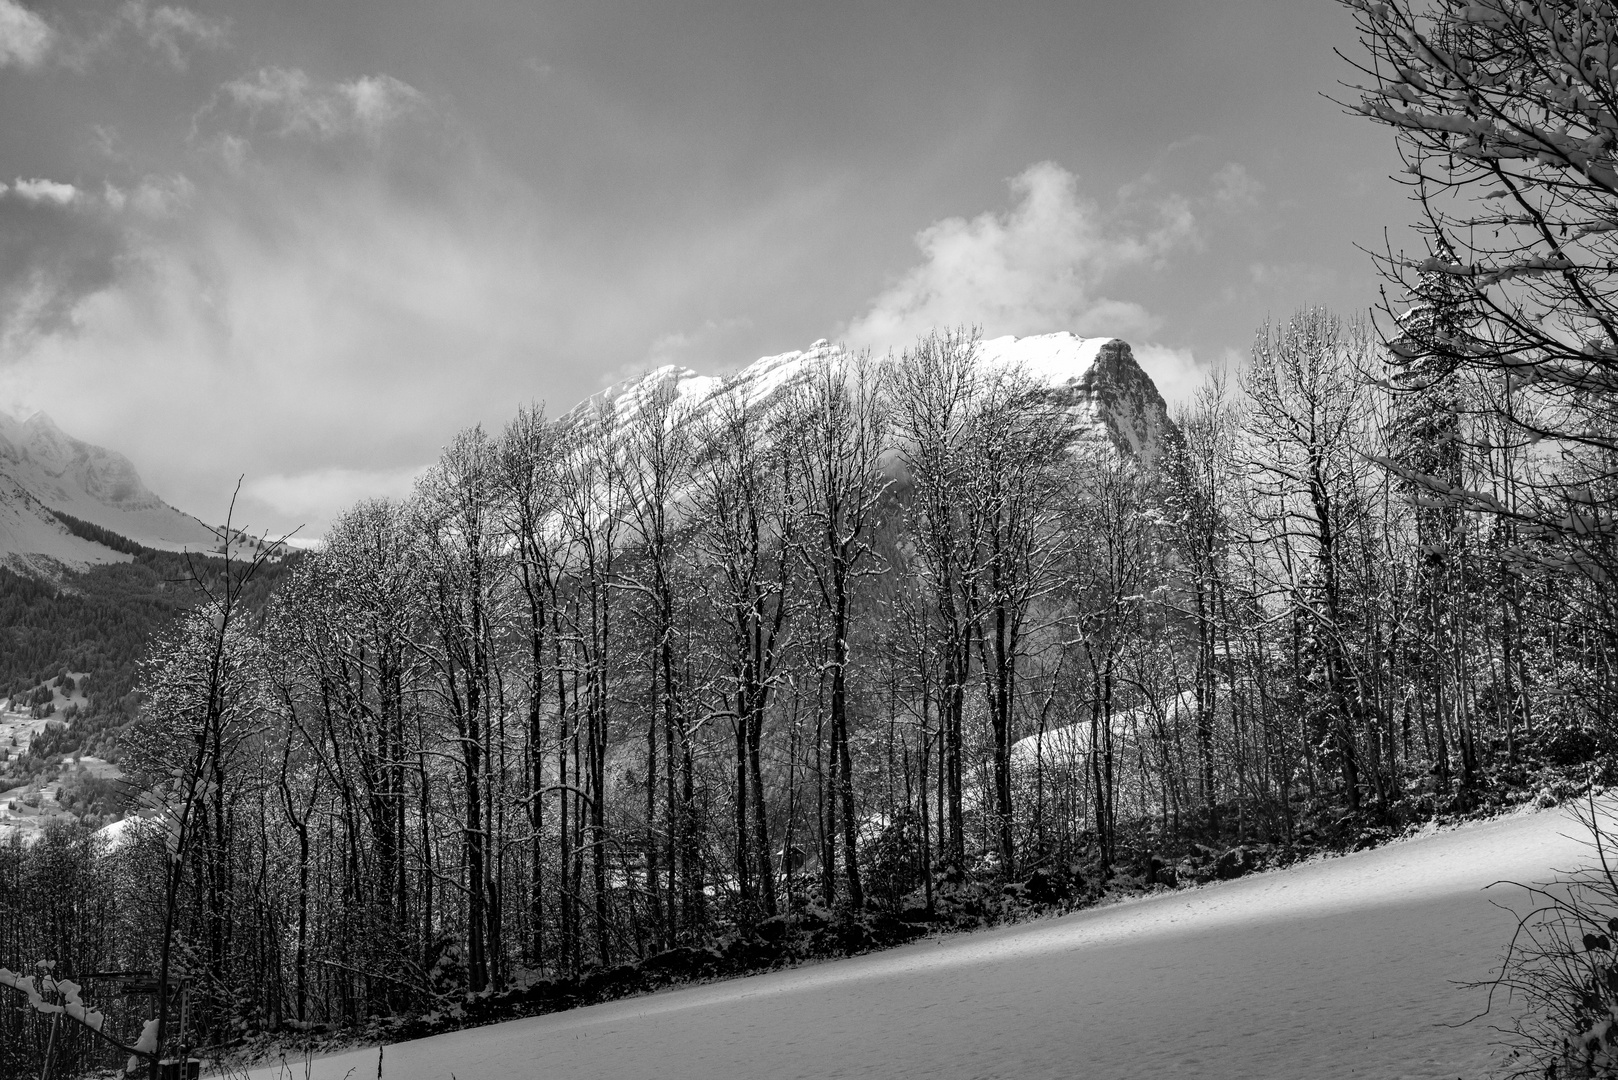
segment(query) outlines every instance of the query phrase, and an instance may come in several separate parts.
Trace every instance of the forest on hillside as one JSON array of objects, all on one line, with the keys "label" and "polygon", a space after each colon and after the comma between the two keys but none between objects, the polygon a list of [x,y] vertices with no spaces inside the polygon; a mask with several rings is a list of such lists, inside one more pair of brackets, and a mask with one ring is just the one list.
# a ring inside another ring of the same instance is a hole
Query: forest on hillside
[{"label": "forest on hillside", "polygon": [[[167,972],[190,984],[190,1038],[213,1044],[253,1031],[353,1025],[438,1011],[631,962],[685,963],[709,941],[778,938],[802,924],[870,938],[869,917],[962,925],[1030,903],[1081,904],[1107,890],[1223,876],[1318,849],[1378,842],[1412,823],[1524,798],[1563,798],[1611,749],[1615,681],[1608,553],[1550,504],[1611,480],[1509,434],[1498,389],[1481,377],[1410,390],[1412,366],[1356,325],[1315,309],[1261,331],[1234,385],[1216,377],[1179,416],[1178,435],[1150,461],[1081,435],[1077,412],[1023,372],[982,366],[973,333],[938,333],[886,363],[828,351],[788,393],[762,403],[732,391],[695,419],[668,382],[630,402],[604,398],[554,423],[526,408],[498,435],[463,430],[407,501],[355,505],[250,618],[242,599],[263,563],[237,564],[154,650],[141,675],[145,704],[122,744],[150,822],[111,860],[85,862],[89,842],[65,832],[0,857],[0,888],[25,901],[72,884],[75,919],[0,923],[0,951]],[[1438,310],[1420,302],[1404,318],[1413,342]],[[1523,393],[1510,409],[1550,408]],[[1480,499],[1510,513],[1468,511]]]},{"label": "forest on hillside", "polygon": [[[24,576],[0,567],[0,699],[25,701],[72,671],[86,676],[86,705],[38,740],[31,753],[0,760],[0,792],[36,781],[65,756],[89,754],[117,760],[119,733],[139,715],[139,665],[154,638],[222,581],[224,561],[207,556],[150,549],[65,514],[57,515],[72,532],[133,556],[130,562],[108,564],[53,580]],[[298,553],[265,564],[243,595],[247,607],[260,609],[282,575],[297,561]]]}]

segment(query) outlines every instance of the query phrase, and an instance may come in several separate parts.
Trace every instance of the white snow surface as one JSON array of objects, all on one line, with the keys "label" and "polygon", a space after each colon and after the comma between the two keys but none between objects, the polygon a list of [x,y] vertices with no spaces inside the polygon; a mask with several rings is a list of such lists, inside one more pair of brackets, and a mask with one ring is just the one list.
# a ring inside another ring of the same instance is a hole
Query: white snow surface
[{"label": "white snow surface", "polygon": [[219,546],[219,534],[199,520],[172,507],[146,488],[128,457],[69,436],[43,411],[21,421],[0,409],[0,560],[36,567],[41,557],[78,569],[90,564],[129,560],[129,556],[73,535],[47,511],[55,509],[156,549],[205,551]]},{"label": "white snow surface", "polygon": [[1081,338],[1069,332],[1016,337],[1010,335],[984,340],[979,352],[985,361],[1006,367],[1018,366],[1034,378],[1049,384],[1058,385],[1084,378],[1090,372],[1104,345],[1116,339],[1107,337]]},{"label": "white snow surface", "polygon": [[0,564],[24,571],[49,572],[52,562],[79,569],[91,565],[132,560],[131,556],[74,535],[31,493],[3,470],[4,462],[0,460]]},{"label": "white snow surface", "polygon": [[[1343,857],[997,930],[927,940],[886,952],[651,995],[388,1046],[383,1060],[385,1080],[588,1080],[855,1077],[910,1078],[1108,1078],[1479,1077],[1500,1052],[1489,1024],[1507,1022],[1504,1012],[1467,1024],[1484,1007],[1485,991],[1458,986],[1492,977],[1514,921],[1496,902],[1522,903],[1520,890],[1485,887],[1498,880],[1543,881],[1586,857],[1578,825],[1562,812],[1519,813]],[[378,1050],[374,1046],[309,1062],[308,1080],[376,1076]],[[268,1067],[250,1074],[262,1080],[289,1073]],[[290,1062],[292,1077],[305,1078],[305,1061]]]}]

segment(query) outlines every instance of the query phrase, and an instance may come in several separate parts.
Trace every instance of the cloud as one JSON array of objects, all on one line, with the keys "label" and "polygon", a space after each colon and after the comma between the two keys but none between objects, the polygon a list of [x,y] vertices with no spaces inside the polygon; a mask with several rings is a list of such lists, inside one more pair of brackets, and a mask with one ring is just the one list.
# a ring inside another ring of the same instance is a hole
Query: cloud
[{"label": "cloud", "polygon": [[227,100],[254,120],[268,119],[282,136],[303,135],[326,141],[356,133],[374,139],[389,125],[425,104],[425,97],[419,91],[394,77],[382,74],[336,83],[319,83],[298,68],[265,67],[249,77],[228,82],[220,89]]},{"label": "cloud", "polygon": [[121,275],[139,267],[146,232],[155,227],[168,227],[195,198],[195,186],[187,176],[177,174],[170,176],[147,176],[124,186],[106,180],[98,193],[71,183],[39,178],[0,182],[0,366],[29,349],[38,336],[71,331],[79,304],[92,294],[115,283]]},{"label": "cloud", "polygon": [[1252,177],[1241,164],[1232,162],[1224,165],[1212,175],[1213,199],[1219,205],[1232,209],[1256,206],[1260,197],[1266,189],[1264,185]]},{"label": "cloud", "polygon": [[194,199],[196,192],[195,184],[182,173],[171,176],[146,176],[128,190],[109,182],[104,185],[103,199],[107,207],[116,214],[128,210],[146,218],[159,219],[171,218]]},{"label": "cloud", "polygon": [[12,184],[0,183],[0,365],[8,354],[40,334],[63,329],[70,325],[72,312],[79,300],[113,280],[123,245],[118,227],[98,210],[98,203],[73,185],[45,179],[18,179]]},{"label": "cloud", "polygon": [[987,212],[969,220],[955,216],[931,224],[914,238],[925,258],[876,297],[868,311],[850,323],[846,335],[855,344],[898,348],[938,326],[979,325],[987,336],[1071,330],[1084,335],[1141,336],[1156,326],[1156,319],[1137,303],[1103,295],[1109,276],[1127,268],[1151,265],[1194,237],[1194,219],[1186,201],[1173,196],[1146,207],[1147,223],[1134,222],[1142,212],[1126,197],[1110,216],[1080,194],[1076,175],[1056,164],[1045,162],[1033,165],[1009,182],[1016,204],[1004,213]]},{"label": "cloud", "polygon": [[187,8],[171,5],[152,6],[143,0],[129,0],[119,8],[118,19],[133,30],[149,47],[163,55],[176,69],[183,70],[187,63],[188,47],[223,48],[228,44],[228,23],[211,19]]},{"label": "cloud", "polygon": [[363,77],[336,85],[336,92],[347,99],[357,124],[368,131],[376,131],[418,107],[425,100],[421,93],[398,79],[385,75]]},{"label": "cloud", "polygon": [[18,178],[11,186],[11,193],[22,200],[37,204],[46,203],[62,206],[71,205],[81,194],[73,184],[43,179],[25,179]]},{"label": "cloud", "polygon": [[722,355],[737,333],[753,328],[752,320],[745,318],[706,319],[698,327],[662,334],[655,339],[647,351],[644,361],[638,364],[628,364],[604,378],[603,386],[641,374],[648,370],[670,365],[708,370],[715,366],[715,355]]},{"label": "cloud", "polygon": [[0,0],[0,68],[12,65],[26,68],[37,67],[48,53],[55,39],[55,32],[41,17],[13,0]]},{"label": "cloud", "polygon": [[[237,475],[247,475],[237,517],[254,525],[284,528],[306,522],[317,535],[331,515],[360,495],[403,493],[415,471],[458,426],[481,420],[501,421],[513,402],[549,392],[572,349],[569,324],[611,327],[598,299],[571,288],[563,261],[540,244],[531,197],[459,154],[446,154],[425,196],[419,172],[397,185],[388,166],[357,155],[335,165],[324,155],[248,156],[239,170],[224,169],[199,152],[183,177],[154,177],[91,196],[67,210],[0,197],[0,400],[34,401],[79,436],[130,455],[154,490],[207,520],[220,519]],[[5,259],[27,228],[39,241]],[[8,282],[11,266],[35,269]]]},{"label": "cloud", "polygon": [[[96,14],[89,24],[81,23],[78,30],[50,31],[48,47],[54,50],[56,61],[68,68],[84,74],[99,56],[116,50],[132,38],[162,57],[177,71],[186,71],[190,54],[198,49],[223,49],[229,46],[229,23],[174,4],[153,5],[149,0],[126,0],[114,10]],[[15,5],[15,0],[0,0],[0,42],[4,42],[5,8]],[[0,43],[0,66],[3,66],[4,45]]]},{"label": "cloud", "polygon": [[1191,350],[1148,342],[1131,348],[1136,360],[1151,378],[1159,391],[1171,407],[1188,403],[1207,375],[1207,366],[1199,363]]}]

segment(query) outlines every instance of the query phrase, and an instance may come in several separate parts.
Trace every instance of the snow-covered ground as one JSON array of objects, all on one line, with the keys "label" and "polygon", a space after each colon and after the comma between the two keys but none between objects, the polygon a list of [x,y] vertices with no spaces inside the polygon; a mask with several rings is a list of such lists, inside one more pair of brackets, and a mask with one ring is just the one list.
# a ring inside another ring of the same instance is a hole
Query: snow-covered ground
[{"label": "snow-covered ground", "polygon": [[[1527,813],[1271,873],[1008,928],[931,940],[877,954],[658,994],[388,1046],[382,1062],[386,1080],[587,1080],[838,1077],[927,1078],[1107,1078],[1480,1077],[1496,1052],[1490,1018],[1455,1027],[1481,1009],[1483,994],[1457,985],[1490,977],[1513,922],[1494,902],[1519,900],[1512,889],[1483,890],[1496,879],[1539,880],[1582,859],[1578,827],[1560,812]],[[314,1060],[308,1080],[377,1076],[378,1051],[376,1047]],[[311,1062],[288,1062],[298,1080]],[[270,1080],[277,1068],[252,1074]]]}]

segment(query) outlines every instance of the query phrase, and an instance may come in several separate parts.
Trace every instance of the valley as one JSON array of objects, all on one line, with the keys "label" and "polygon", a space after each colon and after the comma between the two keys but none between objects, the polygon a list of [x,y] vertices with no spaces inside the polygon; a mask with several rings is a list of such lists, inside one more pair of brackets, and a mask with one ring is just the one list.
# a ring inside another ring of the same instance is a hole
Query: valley
[{"label": "valley", "polygon": [[[0,699],[0,843],[16,840],[27,845],[33,843],[52,822],[88,821],[94,826],[122,812],[122,798],[107,788],[123,777],[122,769],[104,758],[71,750],[63,754],[60,749],[70,726],[89,709],[88,672],[68,672],[61,680],[42,684],[29,694]],[[23,760],[33,757],[34,763],[24,771]]]}]

